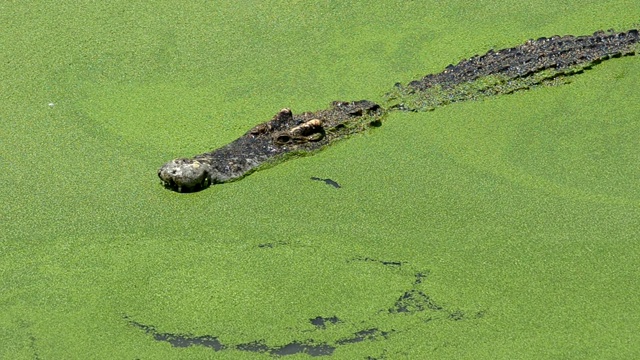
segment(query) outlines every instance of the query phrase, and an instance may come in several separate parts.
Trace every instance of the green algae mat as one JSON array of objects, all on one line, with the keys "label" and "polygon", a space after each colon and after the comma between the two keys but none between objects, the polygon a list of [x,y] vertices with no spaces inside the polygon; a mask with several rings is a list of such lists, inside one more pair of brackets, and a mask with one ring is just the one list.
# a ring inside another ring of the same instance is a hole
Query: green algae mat
[{"label": "green algae mat", "polygon": [[[396,359],[631,358],[640,357],[639,255],[640,205],[640,56],[607,60],[562,85],[447,106],[426,113],[391,113],[382,126],[338,143],[313,156],[293,159],[236,182],[182,195],[162,188],[155,171],[167,159],[201,153],[228,143],[286,106],[296,112],[320,110],[335,100],[378,100],[396,82],[406,83],[474,55],[519,44],[542,36],[589,34],[599,29],[624,30],[639,26],[640,4],[635,1],[491,2],[464,1],[382,2],[191,2],[178,6],[169,2],[37,2],[0,4],[0,65],[0,351],[1,359],[262,359],[277,358]],[[337,188],[310,178],[331,179],[341,186]]]}]

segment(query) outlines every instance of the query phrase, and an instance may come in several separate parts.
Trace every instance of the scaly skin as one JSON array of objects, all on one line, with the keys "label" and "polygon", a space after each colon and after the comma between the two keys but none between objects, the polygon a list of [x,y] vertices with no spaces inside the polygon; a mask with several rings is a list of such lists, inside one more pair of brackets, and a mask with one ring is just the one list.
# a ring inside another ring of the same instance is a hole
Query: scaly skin
[{"label": "scaly skin", "polygon": [[189,158],[181,158],[170,161],[159,169],[158,175],[165,187],[180,192],[198,191],[211,185],[237,180],[266,165],[282,161],[297,154],[306,154],[320,149],[336,141],[374,126],[380,126],[383,117],[389,111],[426,111],[455,102],[479,99],[483,97],[510,93],[541,85],[562,83],[562,78],[578,73],[608,58],[636,54],[640,37],[637,29],[619,33],[598,31],[588,36],[556,36],[528,41],[516,47],[488,52],[446,67],[441,73],[428,75],[406,85],[396,84],[394,91],[386,94],[387,102],[385,107],[366,100],[351,102],[334,101],[329,109],[293,115],[290,109],[282,109],[269,121],[256,126],[236,140],[216,150]]},{"label": "scaly skin", "polygon": [[158,175],[166,187],[179,192],[189,192],[201,190],[211,185],[237,180],[267,164],[271,164],[284,159],[287,155],[313,152],[335,141],[351,134],[361,132],[372,126],[379,126],[384,112],[379,105],[369,101],[346,102],[335,101],[329,109],[295,115],[288,109],[282,109],[270,121],[258,125],[233,142],[211,152],[202,154],[189,159],[183,158],[172,160],[159,168]]}]

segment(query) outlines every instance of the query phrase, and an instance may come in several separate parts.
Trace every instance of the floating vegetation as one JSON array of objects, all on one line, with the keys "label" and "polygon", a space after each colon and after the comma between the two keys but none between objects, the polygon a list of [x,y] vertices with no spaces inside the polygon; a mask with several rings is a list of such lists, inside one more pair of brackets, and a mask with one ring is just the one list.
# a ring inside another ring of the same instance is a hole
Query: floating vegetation
[{"label": "floating vegetation", "polygon": [[[122,317],[130,325],[143,331],[156,341],[169,343],[174,347],[185,347],[198,346],[208,348],[214,351],[224,351],[233,350],[249,352],[265,353],[274,356],[284,356],[298,354],[306,354],[312,356],[330,356],[340,347],[367,341],[381,341],[403,332],[395,328],[385,329],[375,325],[377,318],[389,316],[414,316],[424,322],[474,320],[483,316],[485,312],[477,312],[472,316],[467,316],[464,311],[449,309],[446,305],[437,303],[431,296],[426,293],[425,282],[428,276],[429,271],[419,271],[405,274],[413,279],[412,284],[393,302],[391,297],[388,306],[373,311],[369,321],[355,323],[337,315],[321,316],[303,320],[313,326],[313,330],[305,330],[298,333],[298,338],[286,344],[270,344],[263,339],[257,339],[246,343],[234,344],[222,343],[223,334],[217,335],[198,335],[182,332],[171,333],[159,331],[155,326],[141,323],[126,315]],[[385,261],[364,257],[357,257],[348,262],[362,262],[375,266],[389,266],[397,271],[405,271],[402,261]],[[316,335],[328,330],[343,329],[353,329],[354,325],[362,330],[355,331],[351,330],[346,334],[330,340],[319,340]]]}]

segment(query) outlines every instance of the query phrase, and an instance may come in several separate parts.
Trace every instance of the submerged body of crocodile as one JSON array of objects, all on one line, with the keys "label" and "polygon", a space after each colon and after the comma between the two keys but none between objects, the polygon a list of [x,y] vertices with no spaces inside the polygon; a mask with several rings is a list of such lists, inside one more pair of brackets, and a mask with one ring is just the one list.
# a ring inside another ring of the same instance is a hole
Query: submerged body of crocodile
[{"label": "submerged body of crocodile", "polygon": [[556,83],[564,77],[578,72],[608,58],[634,54],[640,41],[640,36],[637,29],[619,33],[599,31],[589,36],[557,36],[528,41],[517,47],[495,51],[450,65],[441,73],[428,75],[405,86],[397,84],[394,90],[388,94],[386,108],[367,100],[351,102],[334,101],[331,108],[311,113],[294,114],[288,109],[283,109],[269,121],[258,125],[233,142],[216,150],[193,157],[172,160],[161,167],[157,173],[165,187],[181,192],[197,191],[210,185],[239,179],[262,166],[285,158],[291,155],[311,152],[347,136],[381,124],[382,118],[386,112],[396,110],[423,111],[451,103],[512,92],[547,83]]}]

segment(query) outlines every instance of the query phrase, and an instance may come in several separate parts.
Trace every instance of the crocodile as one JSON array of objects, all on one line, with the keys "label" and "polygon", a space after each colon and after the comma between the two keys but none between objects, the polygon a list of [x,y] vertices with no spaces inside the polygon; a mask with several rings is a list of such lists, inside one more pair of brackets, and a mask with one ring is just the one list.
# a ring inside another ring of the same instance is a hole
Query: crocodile
[{"label": "crocodile", "polygon": [[567,35],[527,40],[524,44],[496,51],[490,49],[485,55],[476,55],[455,65],[448,65],[441,73],[428,75],[405,85],[396,82],[393,90],[384,95],[384,106],[368,100],[350,101],[334,101],[328,109],[295,114],[288,108],[280,110],[271,120],[257,125],[232,142],[215,150],[188,158],[180,158],[169,161],[158,170],[158,175],[164,187],[179,192],[192,192],[204,189],[212,185],[238,180],[257,170],[293,157],[311,154],[339,140],[381,125],[386,114],[392,111],[429,111],[452,103],[480,99],[485,97],[511,93],[539,86],[561,84],[566,82],[567,77],[579,73],[610,58],[637,54],[640,35],[637,28],[623,32],[607,31],[597,31],[591,35],[577,36]]},{"label": "crocodile", "polygon": [[364,100],[350,102],[334,101],[329,109],[299,114],[294,114],[287,108],[281,110],[270,120],[254,127],[234,141],[216,150],[189,158],[178,158],[167,163],[157,172],[165,187],[181,192],[189,192],[201,190],[213,184],[219,184],[239,179],[267,164],[271,164],[288,157],[310,153],[320,149],[337,140],[372,127],[380,126],[385,111],[376,103]]}]

